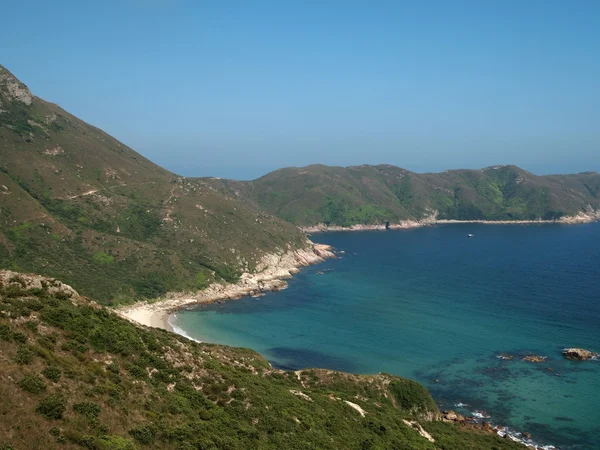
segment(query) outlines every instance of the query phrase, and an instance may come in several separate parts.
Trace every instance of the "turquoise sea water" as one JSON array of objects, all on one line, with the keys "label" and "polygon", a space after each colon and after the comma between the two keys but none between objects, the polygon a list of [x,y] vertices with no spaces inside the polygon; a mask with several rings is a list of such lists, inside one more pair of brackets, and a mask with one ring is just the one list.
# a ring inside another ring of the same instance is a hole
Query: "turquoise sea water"
[{"label": "turquoise sea water", "polygon": [[[600,351],[600,223],[585,225],[449,225],[402,231],[314,234],[313,239],[345,252],[341,257],[304,270],[290,281],[288,290],[180,312],[171,320],[194,339],[253,348],[281,368],[322,367],[362,373],[388,372],[417,380],[429,388],[442,408],[451,408],[468,415],[477,410],[488,414],[492,423],[531,433],[536,443],[556,445],[560,449],[600,449],[600,361],[573,362],[562,359],[561,348],[574,346]],[[495,357],[502,352],[518,356],[532,353],[549,357],[546,363],[534,364],[518,360],[504,361]],[[476,234],[470,240],[466,233]]]}]

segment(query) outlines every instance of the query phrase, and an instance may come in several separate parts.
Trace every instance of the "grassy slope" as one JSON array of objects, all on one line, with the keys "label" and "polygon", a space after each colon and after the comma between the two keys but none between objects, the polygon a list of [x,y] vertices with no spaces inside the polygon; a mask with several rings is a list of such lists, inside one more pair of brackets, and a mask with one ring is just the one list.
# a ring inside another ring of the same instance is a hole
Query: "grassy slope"
[{"label": "grassy slope", "polygon": [[[146,448],[186,449],[245,449],[250,448],[355,449],[516,449],[521,447],[497,436],[425,419],[437,416],[437,409],[428,392],[416,382],[388,375],[360,376],[325,370],[304,370],[299,374],[272,369],[265,360],[250,350],[195,343],[161,330],[138,327],[82,297],[70,294],[58,281],[0,272],[0,441],[1,449],[39,449],[54,448],[123,449]],[[405,418],[420,421],[437,441],[433,445],[401,421]],[[342,400],[358,404],[367,412],[364,418]],[[290,390],[301,391],[309,400],[297,396]]]},{"label": "grassy slope", "polygon": [[436,211],[441,219],[460,219],[517,220],[540,219],[551,220],[566,215],[574,215],[590,207],[600,209],[600,175],[596,173],[568,175],[536,176],[514,166],[502,166],[478,170],[454,170],[436,174],[416,174],[391,165],[370,166],[366,165],[346,168],[314,165],[309,167],[280,169],[251,182],[207,179],[217,189],[251,201],[257,207],[298,225],[312,225],[323,223],[335,225],[372,224],[403,220],[420,220]]},{"label": "grassy slope", "polygon": [[67,113],[58,106],[35,97],[30,106],[12,97],[6,83],[19,82],[0,66],[0,189],[0,267],[35,272],[61,278],[102,302],[131,300],[135,297],[154,297],[170,290],[201,288],[213,279],[232,281],[244,270],[252,271],[263,253],[305,246],[305,238],[294,226],[245,206],[243,202],[225,197],[200,180],[191,180],[179,177],[157,166],[107,134]]}]

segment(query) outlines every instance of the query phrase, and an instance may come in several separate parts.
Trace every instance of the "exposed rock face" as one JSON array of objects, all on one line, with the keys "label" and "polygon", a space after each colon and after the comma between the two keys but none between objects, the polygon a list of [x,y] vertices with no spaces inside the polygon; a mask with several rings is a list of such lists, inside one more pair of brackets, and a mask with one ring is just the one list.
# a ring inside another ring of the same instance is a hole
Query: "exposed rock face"
[{"label": "exposed rock face", "polygon": [[39,289],[46,288],[51,293],[56,293],[60,292],[65,294],[72,298],[76,298],[80,296],[72,287],[57,280],[33,274],[24,274],[7,270],[2,270],[0,273],[0,285],[8,286],[12,285],[19,286],[24,289]]},{"label": "exposed rock face", "polygon": [[435,443],[435,439],[426,431],[423,428],[418,422],[414,421],[409,421],[405,419],[403,419],[403,423],[408,426],[414,429],[423,437],[429,441],[433,443]]},{"label": "exposed rock face", "polygon": [[515,358],[513,357],[515,356],[502,353],[503,354],[497,355],[498,360],[499,359],[506,360],[511,360]]},{"label": "exposed rock face", "polygon": [[456,422],[463,423],[466,421],[465,417],[460,414],[459,414],[452,410],[447,410],[449,411],[443,411],[442,414],[442,420],[448,422]]},{"label": "exposed rock face", "polygon": [[10,72],[0,65],[0,91],[7,96],[9,100],[18,101],[28,106],[32,104],[33,96],[29,89],[15,77]]},{"label": "exposed rock face", "polygon": [[585,361],[586,360],[597,359],[600,355],[599,353],[591,352],[591,351],[579,348],[565,348],[562,352],[563,356],[567,359],[574,360]]}]

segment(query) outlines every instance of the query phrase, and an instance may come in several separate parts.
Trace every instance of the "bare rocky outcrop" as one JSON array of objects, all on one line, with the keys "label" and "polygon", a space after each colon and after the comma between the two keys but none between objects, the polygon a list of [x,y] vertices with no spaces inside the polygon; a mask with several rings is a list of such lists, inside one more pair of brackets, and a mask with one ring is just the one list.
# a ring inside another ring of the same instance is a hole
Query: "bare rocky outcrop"
[{"label": "bare rocky outcrop", "polygon": [[452,410],[447,410],[449,411],[443,411],[441,417],[442,417],[442,421],[447,422],[452,422],[465,423],[466,419],[465,417],[460,414],[459,414]]},{"label": "bare rocky outcrop", "polygon": [[67,295],[72,298],[78,298],[79,296],[76,290],[58,280],[33,274],[25,274],[8,270],[0,270],[0,285],[5,286],[11,286],[9,285],[19,286],[24,289],[45,289],[50,293],[54,294],[59,292]]},{"label": "bare rocky outcrop", "polygon": [[423,437],[429,441],[433,443],[435,443],[435,439],[426,431],[424,429],[418,422],[414,421],[409,421],[405,419],[402,419],[403,423],[408,426],[414,429]]},{"label": "bare rocky outcrop", "polygon": [[50,156],[55,156],[60,155],[65,153],[61,146],[59,145],[55,146],[57,147],[47,148],[45,149],[43,153],[44,154]]},{"label": "bare rocky outcrop", "polygon": [[311,397],[298,390],[290,390],[289,392],[299,397],[300,398],[309,402],[311,402],[313,401]]},{"label": "bare rocky outcrop", "polygon": [[597,359],[600,357],[600,354],[587,350],[580,348],[566,348],[561,352],[566,359],[582,361]]},{"label": "bare rocky outcrop", "polygon": [[28,106],[32,104],[33,100],[33,96],[29,89],[15,77],[6,69],[0,65],[0,91],[10,100],[20,102]]}]

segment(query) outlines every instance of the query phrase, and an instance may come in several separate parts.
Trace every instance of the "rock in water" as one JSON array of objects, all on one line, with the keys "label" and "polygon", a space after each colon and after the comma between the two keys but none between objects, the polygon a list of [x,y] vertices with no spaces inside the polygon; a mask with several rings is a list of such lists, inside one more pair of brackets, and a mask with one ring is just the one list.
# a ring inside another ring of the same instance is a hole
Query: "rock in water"
[{"label": "rock in water", "polygon": [[543,356],[533,355],[530,355],[523,357],[523,361],[525,361],[535,363],[540,363],[546,361],[547,357]]},{"label": "rock in water", "polygon": [[579,348],[566,348],[561,352],[566,359],[583,361],[598,358],[599,354],[591,351]]}]

